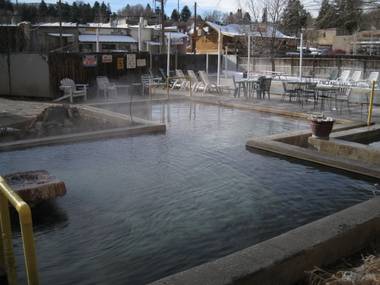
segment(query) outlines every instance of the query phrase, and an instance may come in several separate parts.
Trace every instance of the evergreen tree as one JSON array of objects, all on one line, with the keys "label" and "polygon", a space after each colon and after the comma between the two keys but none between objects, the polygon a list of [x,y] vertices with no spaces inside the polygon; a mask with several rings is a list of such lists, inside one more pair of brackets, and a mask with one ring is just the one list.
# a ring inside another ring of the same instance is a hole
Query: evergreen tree
[{"label": "evergreen tree", "polygon": [[48,15],[48,7],[44,1],[45,0],[42,0],[39,5],[38,11],[39,21],[43,22],[44,20],[45,22]]},{"label": "evergreen tree", "polygon": [[289,34],[298,35],[301,29],[302,28],[306,26],[307,20],[310,15],[309,14],[304,8],[300,1],[298,0],[288,0],[287,6],[286,7],[283,13],[281,21],[281,25],[284,32]]},{"label": "evergreen tree", "polygon": [[335,7],[337,16],[336,27],[347,31],[350,33],[354,32],[358,27],[361,20],[361,0],[335,0]]},{"label": "evergreen tree", "polygon": [[70,22],[76,23],[80,22],[80,11],[78,6],[76,2],[74,2],[71,8],[70,15],[71,13]]},{"label": "evergreen tree", "polygon": [[50,20],[50,21],[54,20],[58,17],[58,13],[56,8],[55,5],[50,4],[49,6],[48,4],[48,11],[47,13]]},{"label": "evergreen tree", "polygon": [[177,10],[175,8],[172,12],[171,16],[171,20],[175,21],[173,22],[178,22],[180,18],[180,16]]},{"label": "evergreen tree", "polygon": [[251,22],[251,18],[249,13],[247,12],[246,11],[243,17],[243,21],[246,25],[247,24]]},{"label": "evergreen tree", "polygon": [[268,10],[266,6],[263,10],[262,19],[262,23],[267,23],[268,21]]},{"label": "evergreen tree", "polygon": [[180,16],[180,18],[182,22],[187,22],[191,16],[191,12],[188,6],[186,5],[185,5],[182,10]]},{"label": "evergreen tree", "polygon": [[321,29],[325,29],[329,28],[336,27],[337,21],[337,13],[335,8],[334,5],[330,4],[329,0],[323,0],[321,4],[321,7],[318,16],[316,20],[316,24],[317,28]]}]

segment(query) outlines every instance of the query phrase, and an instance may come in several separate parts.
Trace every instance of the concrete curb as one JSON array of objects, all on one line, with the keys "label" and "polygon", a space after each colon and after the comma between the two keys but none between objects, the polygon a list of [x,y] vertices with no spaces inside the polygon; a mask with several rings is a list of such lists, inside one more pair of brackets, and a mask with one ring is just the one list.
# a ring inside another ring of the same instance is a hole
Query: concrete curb
[{"label": "concrete curb", "polygon": [[134,136],[143,134],[160,133],[166,131],[166,125],[153,122],[133,117],[133,121],[141,125],[136,126],[120,127],[121,126],[128,124],[132,121],[129,116],[105,110],[87,106],[80,106],[81,110],[85,112],[87,116],[94,116],[98,118],[99,115],[104,118],[114,121],[118,127],[111,129],[62,135],[16,141],[12,142],[2,143],[0,145],[0,152],[14,150],[29,148],[39,146],[52,145],[85,141],[118,137]]},{"label": "concrete curb", "polygon": [[216,260],[190,269],[151,283],[151,285],[183,285],[198,284],[207,285],[256,284],[264,285],[269,284],[293,284],[305,277],[305,271],[311,270],[316,266],[323,266],[334,263],[340,259],[351,255],[366,247],[373,242],[377,242],[380,231],[380,198],[375,198],[295,229],[271,239]]}]

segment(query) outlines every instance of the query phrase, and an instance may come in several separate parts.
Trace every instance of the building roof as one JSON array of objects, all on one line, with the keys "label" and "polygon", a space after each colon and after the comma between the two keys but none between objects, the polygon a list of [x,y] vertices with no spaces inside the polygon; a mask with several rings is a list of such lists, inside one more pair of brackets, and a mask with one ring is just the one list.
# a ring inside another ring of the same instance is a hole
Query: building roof
[{"label": "building roof", "polygon": [[[74,28],[78,26],[78,27],[83,28],[117,28],[124,29],[128,28],[128,25],[126,24],[122,24],[116,25],[112,23],[94,23],[80,24],[72,22],[62,22],[62,27],[69,27]],[[43,27],[59,27],[61,23],[57,22],[51,22],[49,23],[39,23],[34,25],[34,26]]]},{"label": "building roof", "polygon": [[170,34],[170,38],[173,39],[181,39],[189,37],[185,34],[180,32],[165,32],[165,36],[168,37]]},{"label": "building roof", "polygon": [[[74,35],[75,34],[67,33],[63,33],[62,32],[62,37],[73,37]],[[58,37],[60,37],[61,35],[60,33],[48,33],[49,36]]]},{"label": "building roof", "polygon": [[266,30],[261,32],[257,31],[250,31],[250,27],[249,25],[245,25],[231,24],[223,26],[212,22],[207,21],[206,24],[213,29],[217,31],[221,31],[222,35],[232,37],[238,37],[250,35],[254,37],[272,37],[274,33],[276,38],[282,38],[295,39],[295,37],[288,36],[284,34],[278,30],[275,31],[272,26],[268,24]]},{"label": "building roof", "polygon": [[[119,35],[99,35],[99,42],[112,43],[118,42],[119,43],[137,43],[137,41],[133,38],[129,36]],[[96,42],[97,40],[97,35],[91,35],[93,34],[89,35],[79,35],[79,42]]]}]

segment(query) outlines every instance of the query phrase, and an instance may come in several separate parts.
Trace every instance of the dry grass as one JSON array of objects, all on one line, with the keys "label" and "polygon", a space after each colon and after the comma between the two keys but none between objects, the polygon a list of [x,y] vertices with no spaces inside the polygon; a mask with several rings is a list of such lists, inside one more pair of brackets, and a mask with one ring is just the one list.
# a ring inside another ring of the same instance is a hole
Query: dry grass
[{"label": "dry grass", "polygon": [[350,268],[346,270],[340,270],[335,273],[331,273],[319,268],[316,268],[308,273],[309,275],[309,285],[380,285],[380,258],[373,255],[368,256],[363,258],[363,264],[357,267]]}]

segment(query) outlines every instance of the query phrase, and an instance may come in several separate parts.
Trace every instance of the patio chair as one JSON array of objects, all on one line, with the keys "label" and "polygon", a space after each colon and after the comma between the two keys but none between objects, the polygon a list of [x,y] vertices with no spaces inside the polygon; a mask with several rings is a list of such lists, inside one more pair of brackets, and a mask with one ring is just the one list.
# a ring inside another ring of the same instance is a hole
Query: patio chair
[{"label": "patio chair", "polygon": [[83,97],[86,102],[87,98],[87,89],[88,85],[86,84],[75,84],[74,80],[67,78],[65,78],[60,81],[60,85],[59,89],[62,90],[64,95],[54,100],[54,102],[58,102],[62,100],[69,99],[71,104],[75,100],[73,99],[79,97]]},{"label": "patio chair", "polygon": [[216,90],[215,91],[215,92],[220,93],[220,91],[216,83],[211,83],[206,72],[204,71],[198,71],[200,78],[204,85],[203,94],[204,94],[208,91]]},{"label": "patio chair", "polygon": [[154,77],[150,74],[142,74],[141,77],[142,95],[146,95],[146,94],[150,95],[154,93],[154,88],[167,85],[166,84],[166,83],[156,81]]},{"label": "patio chair", "polygon": [[333,81],[333,83],[343,85],[349,83],[349,78],[351,71],[349,70],[343,70],[341,74],[337,79],[336,81]]},{"label": "patio chair", "polygon": [[110,83],[108,77],[104,76],[98,76],[96,77],[97,89],[97,96],[99,96],[102,91],[105,99],[109,97],[110,93],[115,93],[113,94],[117,95],[117,91],[116,84],[114,83]]},{"label": "patio chair", "polygon": [[339,89],[336,95],[336,105],[337,109],[339,109],[338,106],[340,101],[340,113],[342,113],[343,105],[345,103],[346,103],[348,112],[350,113],[350,97],[352,92],[352,88],[350,87],[343,87]]},{"label": "patio chair", "polygon": [[319,83],[322,84],[331,84],[333,82],[337,81],[339,72],[338,69],[333,69],[329,75],[329,77],[328,78],[324,80],[320,80]]},{"label": "patio chair", "polygon": [[360,81],[362,75],[362,71],[358,70],[356,70],[352,75],[350,79],[349,78],[350,85],[356,86]]},{"label": "patio chair", "polygon": [[237,81],[237,75],[235,75],[232,77],[233,81],[234,90],[233,88],[234,95],[233,93],[234,98],[238,97],[239,99],[240,97],[240,95],[242,87],[245,88],[244,85],[240,84]]},{"label": "patio chair", "polygon": [[379,79],[379,72],[371,72],[366,80],[363,80],[357,83],[357,86],[364,87],[368,88],[371,87],[373,81],[375,81],[375,86],[376,86]]},{"label": "patio chair", "polygon": [[283,81],[282,83],[284,92],[282,95],[282,101],[284,100],[285,96],[289,96],[289,102],[291,102],[292,98],[295,97],[299,97],[299,91],[297,89],[293,89],[289,88],[288,87],[286,83],[286,82]]},{"label": "patio chair", "polygon": [[200,89],[204,90],[204,86],[202,82],[203,81],[200,81],[193,70],[187,70],[188,75],[190,78],[192,86],[193,91],[196,92]]},{"label": "patio chair", "polygon": [[266,93],[268,98],[270,101],[270,90],[271,86],[272,78],[268,77],[259,77],[258,80],[258,82],[255,87],[257,94],[257,98],[261,99],[265,99],[265,95]]},{"label": "patio chair", "polygon": [[176,68],[175,73],[176,78],[172,86],[172,89],[176,88],[181,89],[186,88],[188,84],[188,81],[187,81],[185,76],[182,70]]},{"label": "patio chair", "polygon": [[317,83],[313,82],[308,82],[301,91],[303,99],[302,104],[303,107],[303,102],[307,102],[312,101],[314,104],[314,109],[316,108],[317,102],[317,93],[316,91]]}]

